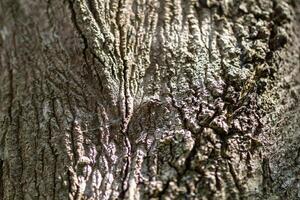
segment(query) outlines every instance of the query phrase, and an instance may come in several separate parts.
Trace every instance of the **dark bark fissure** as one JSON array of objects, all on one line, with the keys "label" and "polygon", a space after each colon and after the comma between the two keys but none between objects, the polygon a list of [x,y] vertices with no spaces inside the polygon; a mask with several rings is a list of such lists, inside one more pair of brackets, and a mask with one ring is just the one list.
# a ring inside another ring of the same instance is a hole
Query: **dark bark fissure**
[{"label": "dark bark fissure", "polygon": [[4,189],[5,185],[4,187],[3,172],[3,161],[4,160],[0,159],[0,199],[4,199]]},{"label": "dark bark fissure", "polygon": [[51,141],[52,136],[51,123],[51,119],[50,117],[48,124],[48,128],[49,134],[48,143],[51,153],[53,157],[53,168],[54,168],[53,170],[54,174],[53,172],[53,176],[52,180],[53,178],[52,194],[52,199],[55,200],[56,198],[56,172],[57,168],[56,170],[57,164],[57,155],[56,150],[55,150]]},{"label": "dark bark fissure", "polygon": [[272,181],[271,176],[271,172],[269,164],[269,160],[268,158],[264,158],[263,161],[262,167],[263,171],[263,188],[264,194],[268,194],[270,192],[271,188]]}]

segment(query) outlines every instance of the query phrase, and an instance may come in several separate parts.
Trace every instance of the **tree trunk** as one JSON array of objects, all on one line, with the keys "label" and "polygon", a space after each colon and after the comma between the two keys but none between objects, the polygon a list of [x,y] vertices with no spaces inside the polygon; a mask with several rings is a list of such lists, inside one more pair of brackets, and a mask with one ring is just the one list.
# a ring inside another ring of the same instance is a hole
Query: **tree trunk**
[{"label": "tree trunk", "polygon": [[44,1],[32,0],[1,0],[0,7],[0,199],[10,200],[29,199],[61,200],[66,199],[217,199],[286,199],[293,200],[300,199],[300,109],[299,105],[300,81],[300,26],[299,1],[293,0],[51,0]]}]

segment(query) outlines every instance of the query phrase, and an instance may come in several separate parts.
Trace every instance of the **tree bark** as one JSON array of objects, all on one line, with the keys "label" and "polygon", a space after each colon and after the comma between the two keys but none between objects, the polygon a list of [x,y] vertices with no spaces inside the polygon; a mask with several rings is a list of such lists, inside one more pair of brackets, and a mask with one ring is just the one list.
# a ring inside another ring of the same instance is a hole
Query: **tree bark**
[{"label": "tree bark", "polygon": [[300,199],[300,115],[299,111],[300,75],[300,25],[299,2],[295,0],[114,0],[1,0],[0,7],[0,198],[5,200],[34,199],[56,200],[69,199],[240,199]]}]

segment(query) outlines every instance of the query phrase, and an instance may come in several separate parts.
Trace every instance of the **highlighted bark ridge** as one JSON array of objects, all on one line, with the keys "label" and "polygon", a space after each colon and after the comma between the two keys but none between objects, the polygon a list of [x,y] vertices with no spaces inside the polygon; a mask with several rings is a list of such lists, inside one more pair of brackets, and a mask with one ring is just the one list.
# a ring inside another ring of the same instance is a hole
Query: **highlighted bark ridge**
[{"label": "highlighted bark ridge", "polygon": [[296,177],[300,170],[298,166],[299,132],[299,45],[299,2],[285,0],[223,0],[70,0],[28,1],[4,0],[0,5],[0,85],[0,152],[0,199],[278,199],[282,198],[297,199],[300,183]]}]

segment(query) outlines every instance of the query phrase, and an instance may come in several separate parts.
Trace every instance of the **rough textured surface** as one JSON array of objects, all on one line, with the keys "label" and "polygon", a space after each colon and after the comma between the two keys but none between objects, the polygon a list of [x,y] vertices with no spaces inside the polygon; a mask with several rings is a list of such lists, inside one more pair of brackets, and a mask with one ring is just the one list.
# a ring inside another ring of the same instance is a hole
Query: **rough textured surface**
[{"label": "rough textured surface", "polygon": [[0,5],[0,185],[0,199],[10,200],[29,199],[214,199],[300,199],[300,193],[300,116],[299,112],[300,74],[300,13],[298,0],[92,0],[49,0],[45,1],[31,0],[1,0]]}]

